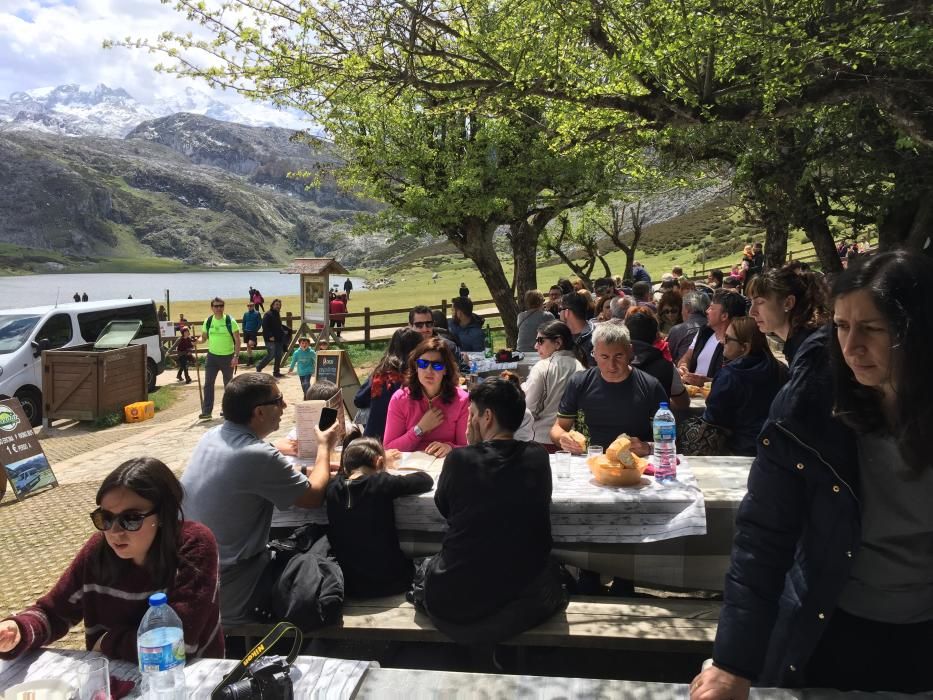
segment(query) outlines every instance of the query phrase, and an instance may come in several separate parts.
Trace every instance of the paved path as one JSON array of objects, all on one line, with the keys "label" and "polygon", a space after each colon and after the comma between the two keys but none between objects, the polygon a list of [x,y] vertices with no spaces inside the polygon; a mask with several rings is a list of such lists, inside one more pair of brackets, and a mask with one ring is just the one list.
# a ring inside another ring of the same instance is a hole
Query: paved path
[{"label": "paved path", "polygon": [[[37,599],[52,587],[80,547],[93,532],[88,515],[94,508],[97,488],[105,476],[126,459],[137,456],[153,456],[162,460],[178,474],[182,472],[197,441],[206,430],[220,423],[220,418],[205,423],[198,420],[199,404],[197,384],[173,388],[181,395],[173,405],[150,421],[102,430],[92,430],[85,425],[60,422],[40,440],[61,486],[17,502],[9,490],[0,503],[0,617],[17,612]],[[302,391],[296,374],[278,381],[288,404],[300,400]],[[55,646],[77,649],[83,648],[83,627],[79,625]],[[281,429],[268,439],[273,440],[286,433],[293,423],[293,410],[289,407],[284,414]],[[160,375],[160,384],[174,384],[174,372]],[[223,386],[217,382],[217,415]]]}]

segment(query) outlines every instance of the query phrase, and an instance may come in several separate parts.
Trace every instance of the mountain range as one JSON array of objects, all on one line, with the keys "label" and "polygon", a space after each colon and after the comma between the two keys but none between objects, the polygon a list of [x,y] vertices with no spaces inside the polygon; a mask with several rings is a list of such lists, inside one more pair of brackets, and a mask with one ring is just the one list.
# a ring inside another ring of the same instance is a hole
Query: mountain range
[{"label": "mountain range", "polygon": [[0,99],[0,130],[36,130],[66,136],[81,136],[88,135],[121,139],[142,122],[181,112],[198,114],[222,121],[233,122],[251,126],[308,127],[308,123],[292,112],[263,108],[253,111],[232,106],[213,97],[209,92],[189,87],[179,94],[144,105],[122,88],[111,88],[103,84],[92,86],[68,84],[12,93],[7,100]]},{"label": "mountain range", "polygon": [[15,93],[0,103],[0,242],[18,247],[0,256],[0,268],[33,270],[58,256],[80,265],[98,260],[157,257],[202,265],[252,264],[275,265],[298,255],[337,256],[345,266],[357,266],[380,259],[386,237],[349,234],[358,213],[377,211],[377,205],[341,191],[326,171],[313,185],[288,175],[298,171],[315,173],[339,166],[340,158],[325,141],[299,141],[295,129],[236,123],[247,116],[193,89],[173,101],[143,106],[120,87],[64,85]]}]

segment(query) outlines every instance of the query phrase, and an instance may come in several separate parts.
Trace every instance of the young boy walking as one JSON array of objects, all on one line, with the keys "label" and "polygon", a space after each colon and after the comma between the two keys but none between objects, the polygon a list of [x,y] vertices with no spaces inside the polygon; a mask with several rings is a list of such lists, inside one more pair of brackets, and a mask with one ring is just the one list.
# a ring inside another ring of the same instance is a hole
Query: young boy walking
[{"label": "young boy walking", "polygon": [[293,352],[291,361],[288,373],[291,374],[297,364],[299,378],[302,388],[302,395],[306,395],[310,386],[316,363],[316,353],[310,346],[310,339],[303,337],[298,340],[299,346]]},{"label": "young boy walking", "polygon": [[181,337],[177,342],[176,346],[178,370],[177,375],[177,380],[181,382],[183,373],[186,384],[191,383],[191,379],[188,370],[189,363],[194,357],[195,346],[193,341],[190,337],[190,330],[186,327],[181,328]]}]

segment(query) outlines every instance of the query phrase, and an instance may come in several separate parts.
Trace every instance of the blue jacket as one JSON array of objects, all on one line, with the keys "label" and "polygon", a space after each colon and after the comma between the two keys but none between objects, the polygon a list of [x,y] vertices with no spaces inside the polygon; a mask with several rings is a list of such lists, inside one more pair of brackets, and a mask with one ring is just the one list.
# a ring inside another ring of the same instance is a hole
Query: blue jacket
[{"label": "blue jacket", "polygon": [[254,310],[245,312],[242,321],[242,330],[245,332],[258,332],[262,324],[262,315],[257,311]]},{"label": "blue jacket", "polygon": [[771,404],[787,377],[787,371],[784,365],[767,354],[762,353],[737,358],[723,366],[717,373],[707,400],[703,420],[729,430],[731,434],[728,444],[733,454],[755,456],[757,444],[756,439],[768,415]]},{"label": "blue jacket", "polygon": [[451,320],[448,325],[448,330],[456,343],[463,352],[482,352],[485,348],[485,334],[482,327],[484,323],[484,318],[472,313],[469,325],[461,326],[455,320]]},{"label": "blue jacket", "polygon": [[715,665],[765,686],[798,687],[806,685],[804,672],[847,581],[861,535],[857,451],[854,433],[832,416],[833,393],[827,353],[829,326],[813,334],[798,351],[791,378],[776,398],[758,440],[758,453],[750,471],[747,494],[739,507],[731,564],[725,580],[724,599],[713,655]]}]

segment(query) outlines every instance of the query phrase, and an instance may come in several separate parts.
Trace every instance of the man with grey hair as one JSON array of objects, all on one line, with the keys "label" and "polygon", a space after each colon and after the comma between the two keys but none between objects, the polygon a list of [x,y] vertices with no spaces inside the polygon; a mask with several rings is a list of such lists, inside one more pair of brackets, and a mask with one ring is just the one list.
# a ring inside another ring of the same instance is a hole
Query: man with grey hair
[{"label": "man with grey hair", "polygon": [[698,331],[707,324],[706,311],[711,303],[709,297],[703,292],[695,291],[684,294],[682,312],[683,322],[672,327],[668,334],[667,340],[672,359],[675,364],[680,360],[689,348]]},{"label": "man with grey hair", "polygon": [[597,325],[593,333],[595,367],[573,375],[569,381],[558,408],[557,419],[550,433],[551,440],[563,449],[578,454],[586,451],[568,435],[574,429],[588,437],[590,445],[599,445],[605,449],[622,433],[627,433],[632,440],[632,451],[641,456],[647,456],[651,452],[652,419],[661,402],[668,402],[667,393],[658,380],[631,365],[633,350],[628,330],[622,321],[614,319]]},{"label": "man with grey hair", "polygon": [[627,311],[635,301],[631,296],[626,295],[624,296],[618,296],[611,299],[610,306],[611,318],[616,319],[624,320]]}]

